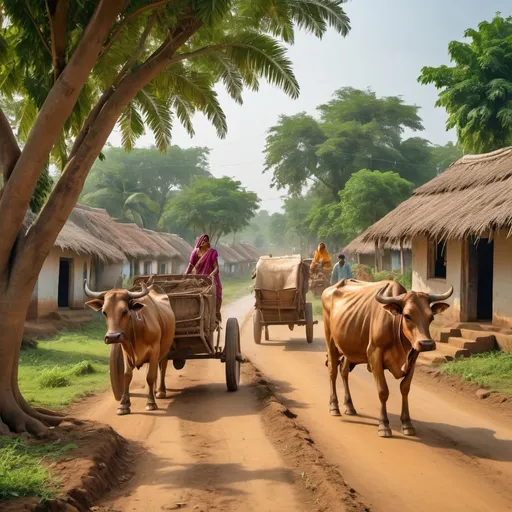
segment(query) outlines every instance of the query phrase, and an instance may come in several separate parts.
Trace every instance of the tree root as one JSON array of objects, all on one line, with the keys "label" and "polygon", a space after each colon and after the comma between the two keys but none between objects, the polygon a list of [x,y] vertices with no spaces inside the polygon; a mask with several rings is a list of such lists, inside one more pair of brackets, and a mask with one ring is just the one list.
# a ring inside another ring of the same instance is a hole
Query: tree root
[{"label": "tree root", "polygon": [[13,400],[10,400],[6,403],[0,404],[0,415],[2,424],[8,427],[9,431],[20,434],[25,433],[35,436],[39,438],[47,438],[49,433],[47,426],[37,419],[24,412],[22,408]]},{"label": "tree root", "polygon": [[33,408],[35,411],[48,416],[53,416],[62,418],[66,418],[66,416],[58,412],[50,410],[45,408],[40,407],[37,407]]}]

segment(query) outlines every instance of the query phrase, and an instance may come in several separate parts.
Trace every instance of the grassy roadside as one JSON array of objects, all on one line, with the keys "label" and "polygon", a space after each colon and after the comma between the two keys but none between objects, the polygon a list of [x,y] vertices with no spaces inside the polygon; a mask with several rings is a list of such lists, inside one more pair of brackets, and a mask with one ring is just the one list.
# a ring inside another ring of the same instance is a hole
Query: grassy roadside
[{"label": "grassy roadside", "polygon": [[222,275],[221,280],[223,291],[223,308],[238,299],[252,293],[254,283],[250,276],[240,277],[229,277]]},{"label": "grassy roadside", "polygon": [[468,358],[461,358],[445,363],[441,366],[441,370],[448,375],[455,376],[478,385],[486,388],[492,391],[512,395],[512,353],[494,351],[486,353],[474,355]]},{"label": "grassy roadside", "polygon": [[54,461],[62,457],[77,445],[70,444],[62,446],[58,444],[50,443],[41,444],[33,442],[29,442],[22,438],[9,438],[1,437],[0,442],[0,502],[18,498],[35,496],[40,498],[44,501],[53,498],[58,491],[59,483],[58,477],[49,471],[47,466]]},{"label": "grassy roadside", "polygon": [[37,348],[22,351],[20,358],[19,378],[20,388],[25,398],[34,403],[54,408],[59,408],[68,405],[74,400],[93,392],[100,392],[106,390],[109,385],[109,348],[103,342],[105,330],[105,321],[99,314],[90,322],[79,327],[75,327],[62,331],[50,340],[40,341]]}]

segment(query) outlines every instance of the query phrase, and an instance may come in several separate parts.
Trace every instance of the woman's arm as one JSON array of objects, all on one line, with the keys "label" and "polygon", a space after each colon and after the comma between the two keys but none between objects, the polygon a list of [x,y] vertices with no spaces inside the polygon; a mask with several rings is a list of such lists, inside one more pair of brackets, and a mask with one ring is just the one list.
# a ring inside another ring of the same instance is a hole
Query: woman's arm
[{"label": "woman's arm", "polygon": [[213,265],[214,269],[210,275],[210,277],[214,277],[215,275],[219,273],[219,268],[218,263],[216,260]]}]

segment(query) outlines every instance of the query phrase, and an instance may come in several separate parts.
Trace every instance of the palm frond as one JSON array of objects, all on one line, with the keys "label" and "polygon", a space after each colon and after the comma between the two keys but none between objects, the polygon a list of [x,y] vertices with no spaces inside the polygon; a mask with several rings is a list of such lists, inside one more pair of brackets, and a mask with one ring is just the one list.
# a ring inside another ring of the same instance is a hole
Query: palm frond
[{"label": "palm frond", "polygon": [[136,140],[141,136],[145,134],[144,122],[133,101],[127,105],[127,106],[121,115],[118,124],[120,129],[122,140],[122,145],[125,150],[129,150],[133,149]]},{"label": "palm frond", "polygon": [[172,129],[172,113],[167,102],[161,98],[148,88],[139,91],[136,96],[136,101],[144,115],[144,120],[151,130],[155,137],[155,142],[157,147],[160,151],[165,152],[171,143]]}]

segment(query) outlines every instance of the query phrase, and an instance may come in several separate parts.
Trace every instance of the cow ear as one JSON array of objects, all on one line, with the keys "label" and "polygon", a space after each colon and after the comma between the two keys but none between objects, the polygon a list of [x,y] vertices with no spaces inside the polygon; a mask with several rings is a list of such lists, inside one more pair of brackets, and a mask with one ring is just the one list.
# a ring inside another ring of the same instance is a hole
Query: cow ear
[{"label": "cow ear", "polygon": [[103,306],[103,301],[99,299],[94,299],[85,303],[85,305],[89,306],[92,309],[97,312],[101,310]]},{"label": "cow ear", "polygon": [[450,307],[449,304],[445,303],[436,303],[432,305],[431,308],[433,314],[436,315],[443,313],[445,311]]},{"label": "cow ear", "polygon": [[398,315],[402,313],[402,307],[397,304],[392,303],[384,306],[383,306],[385,310],[393,316],[394,316]]},{"label": "cow ear", "polygon": [[129,308],[135,311],[139,311],[143,309],[146,305],[140,302],[132,302]]}]

